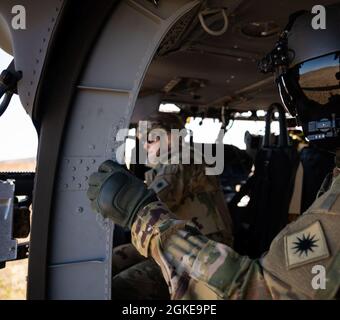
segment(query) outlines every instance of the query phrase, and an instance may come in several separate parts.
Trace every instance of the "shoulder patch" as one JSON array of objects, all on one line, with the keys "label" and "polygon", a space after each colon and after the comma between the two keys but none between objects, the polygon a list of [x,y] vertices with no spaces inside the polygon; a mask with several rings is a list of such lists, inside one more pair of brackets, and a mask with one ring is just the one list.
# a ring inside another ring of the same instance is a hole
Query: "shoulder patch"
[{"label": "shoulder patch", "polygon": [[156,192],[154,193],[158,193],[160,192],[168,186],[169,184],[163,177],[162,179],[158,179],[151,184],[150,187],[152,189]]},{"label": "shoulder patch", "polygon": [[286,263],[287,269],[291,269],[308,263],[321,260],[329,257],[330,256],[325,237],[320,223],[321,222],[317,221],[312,224],[306,228],[302,230],[289,235],[286,235],[284,239],[285,253]]}]

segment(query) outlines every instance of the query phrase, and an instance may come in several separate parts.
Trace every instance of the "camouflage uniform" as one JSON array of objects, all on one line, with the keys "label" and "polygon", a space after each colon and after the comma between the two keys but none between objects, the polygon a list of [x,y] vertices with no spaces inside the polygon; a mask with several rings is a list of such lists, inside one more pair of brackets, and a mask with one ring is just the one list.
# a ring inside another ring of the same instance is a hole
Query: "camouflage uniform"
[{"label": "camouflage uniform", "polygon": [[[140,211],[132,227],[132,243],[143,256],[153,258],[161,268],[164,277],[169,287],[172,299],[328,299],[339,298],[340,276],[340,174],[334,180],[330,190],[317,199],[314,203],[300,219],[286,226],[273,241],[269,251],[260,259],[252,260],[247,257],[239,255],[228,246],[211,240],[201,234],[192,222],[177,219],[162,202],[152,202]],[[312,268],[317,265],[324,267],[326,276],[326,289],[316,289],[312,287],[313,280],[316,275]]]},{"label": "camouflage uniform", "polygon": [[[172,154],[170,163],[179,162],[179,164],[160,164],[146,173],[146,184],[157,193],[158,198],[166,204],[171,211],[175,213],[178,219],[189,220],[205,235],[212,239],[232,246],[233,241],[230,215],[223,196],[219,182],[216,176],[205,176],[205,165],[193,164],[193,158],[189,164],[182,164],[178,154]],[[169,298],[168,289],[160,269],[152,259],[145,260],[131,244],[115,247],[113,251],[112,266],[113,270],[112,299],[141,299]]]},{"label": "camouflage uniform", "polygon": [[[152,258],[146,259],[138,253],[131,243],[121,246],[115,252],[115,256],[113,266],[113,275],[115,275],[112,280],[112,291],[111,298],[114,300],[146,300],[169,299],[169,290],[159,267]],[[123,255],[119,257],[119,253],[123,253]]]},{"label": "camouflage uniform", "polygon": [[146,184],[155,191],[159,199],[175,214],[178,219],[185,220],[190,220],[199,229],[201,233],[213,240],[232,246],[233,241],[232,228],[232,222],[228,208],[225,202],[221,186],[217,176],[205,174],[206,164],[194,164],[194,150],[192,147],[190,154],[191,155],[190,164],[183,164],[180,154],[171,154],[169,164],[160,164],[146,173]]}]

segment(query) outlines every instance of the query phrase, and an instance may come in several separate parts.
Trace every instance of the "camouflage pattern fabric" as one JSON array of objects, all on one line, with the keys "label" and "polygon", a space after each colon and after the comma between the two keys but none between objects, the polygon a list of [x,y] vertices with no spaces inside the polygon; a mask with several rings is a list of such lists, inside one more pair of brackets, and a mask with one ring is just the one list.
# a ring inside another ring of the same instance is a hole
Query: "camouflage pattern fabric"
[{"label": "camouflage pattern fabric", "polygon": [[113,249],[112,258],[112,289],[111,298],[115,300],[123,300],[130,299],[139,300],[170,299],[168,287],[165,281],[160,268],[154,261],[152,258],[146,258],[141,255],[131,243],[118,246]]},{"label": "camouflage pattern fabric", "polygon": [[117,300],[125,300],[129,299],[136,300],[149,300],[170,299],[168,287],[164,279],[160,267],[151,259],[144,259],[144,260],[117,274],[112,280],[112,299]]},{"label": "camouflage pattern fabric", "polygon": [[232,220],[227,206],[225,202],[221,186],[217,176],[210,175],[206,175],[205,170],[206,164],[194,164],[194,149],[190,148],[190,160],[186,164],[178,153],[167,155],[170,164],[163,164],[165,159],[162,159],[160,164],[146,173],[146,184],[155,191],[159,199],[166,204],[171,211],[181,220],[191,220],[202,233],[212,239],[232,246],[233,241],[232,228]]},{"label": "camouflage pattern fabric", "polygon": [[131,243],[126,243],[128,244],[125,244],[114,247],[112,254],[112,276],[114,276],[121,272],[138,263],[147,260],[143,257],[139,253]]},{"label": "camouflage pattern fabric", "polygon": [[[132,242],[138,251],[145,257],[152,257],[161,268],[164,277],[169,287],[172,299],[331,299],[339,297],[340,273],[340,174],[334,180],[330,190],[317,200],[297,221],[286,226],[274,240],[267,254],[260,259],[254,260],[239,255],[226,245],[210,240],[200,232],[192,222],[177,219],[162,202],[154,202],[142,209],[132,227]],[[323,267],[326,275],[326,288],[313,288],[313,266]]]},{"label": "camouflage pattern fabric", "polygon": [[[233,241],[230,215],[224,199],[220,184],[216,176],[209,176],[205,175],[205,165],[193,164],[193,158],[189,159],[191,164],[183,164],[178,154],[166,155],[170,157],[171,163],[177,162],[179,164],[161,164],[146,173],[146,181],[150,189],[153,188],[157,195],[175,214],[177,218],[184,220],[191,220],[194,226],[211,239],[227,244],[231,246]],[[159,277],[154,281],[153,274],[148,272],[151,262],[140,263],[144,259],[135,249],[132,244],[126,244],[113,249],[112,262],[112,272],[113,276],[112,289],[112,298],[116,297],[114,292],[126,292],[126,297],[137,299],[144,299],[148,296],[153,296],[153,291],[157,292],[161,298],[169,298],[168,288],[159,267],[152,260],[153,268],[157,267]],[[144,291],[133,290],[133,283],[143,283]],[[190,158],[194,154],[191,149]]]}]

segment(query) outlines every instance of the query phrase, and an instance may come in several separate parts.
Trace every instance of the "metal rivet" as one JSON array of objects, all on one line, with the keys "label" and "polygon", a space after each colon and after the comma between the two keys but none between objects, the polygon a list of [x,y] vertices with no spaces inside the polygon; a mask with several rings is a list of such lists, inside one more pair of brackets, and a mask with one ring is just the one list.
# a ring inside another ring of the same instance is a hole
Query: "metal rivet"
[{"label": "metal rivet", "polygon": [[76,167],[72,167],[72,171],[76,171]]},{"label": "metal rivet", "polygon": [[77,210],[78,213],[82,213],[84,211],[83,207],[78,207]]},{"label": "metal rivet", "polygon": [[80,188],[81,188],[81,184],[78,184],[77,187]]},{"label": "metal rivet", "polygon": [[89,147],[92,151],[93,150],[95,149],[95,145],[89,145]]}]

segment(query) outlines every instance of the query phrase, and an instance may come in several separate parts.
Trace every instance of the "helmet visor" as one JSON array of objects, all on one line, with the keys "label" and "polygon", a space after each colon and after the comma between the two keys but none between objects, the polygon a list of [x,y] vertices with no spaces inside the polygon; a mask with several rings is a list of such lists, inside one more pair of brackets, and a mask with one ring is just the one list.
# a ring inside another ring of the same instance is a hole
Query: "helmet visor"
[{"label": "helmet visor", "polygon": [[325,105],[340,98],[340,52],[330,54],[306,61],[294,67],[294,72],[297,77],[299,86],[306,98],[321,105]]}]

